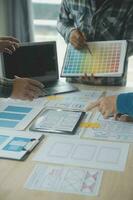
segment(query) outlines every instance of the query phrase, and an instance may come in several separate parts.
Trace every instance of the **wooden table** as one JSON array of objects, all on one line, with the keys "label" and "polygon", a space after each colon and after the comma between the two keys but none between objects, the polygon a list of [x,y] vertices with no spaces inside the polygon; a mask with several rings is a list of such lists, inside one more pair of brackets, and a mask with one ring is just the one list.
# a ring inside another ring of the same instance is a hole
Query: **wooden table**
[{"label": "wooden table", "polygon": [[[93,197],[83,196],[79,195],[67,194],[51,192],[40,191],[30,190],[24,188],[24,185],[26,181],[34,167],[36,163],[36,162],[32,160],[35,154],[38,150],[40,148],[41,144],[37,146],[27,159],[28,160],[22,161],[16,161],[0,159],[0,200],[133,200],[133,144],[130,144],[130,146],[126,168],[124,172],[108,171],[104,171],[102,182],[99,194],[99,196]],[[81,88],[86,88],[84,89],[91,88],[92,87],[85,86],[81,86]],[[130,89],[133,91],[130,87],[128,90]],[[98,88],[101,89],[101,87]],[[44,142],[43,140],[42,143]]]}]

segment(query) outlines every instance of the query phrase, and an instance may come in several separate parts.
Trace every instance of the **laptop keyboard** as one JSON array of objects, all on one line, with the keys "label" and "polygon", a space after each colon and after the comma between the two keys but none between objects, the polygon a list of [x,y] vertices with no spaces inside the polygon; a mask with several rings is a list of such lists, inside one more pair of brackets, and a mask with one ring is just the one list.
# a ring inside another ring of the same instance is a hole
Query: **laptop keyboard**
[{"label": "laptop keyboard", "polygon": [[56,94],[64,93],[69,92],[75,91],[79,90],[70,84],[66,82],[61,81],[57,81],[55,82],[50,82],[44,83],[44,96],[46,96]]},{"label": "laptop keyboard", "polygon": [[60,85],[64,85],[66,84],[60,81],[55,81],[57,82],[50,82],[44,83],[45,88],[53,87],[62,86]]}]

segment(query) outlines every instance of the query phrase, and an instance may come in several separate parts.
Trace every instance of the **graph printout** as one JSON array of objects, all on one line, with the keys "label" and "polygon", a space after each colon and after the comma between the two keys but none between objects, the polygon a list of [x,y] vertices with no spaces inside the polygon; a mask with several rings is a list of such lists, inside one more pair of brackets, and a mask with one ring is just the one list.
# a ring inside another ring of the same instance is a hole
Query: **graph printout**
[{"label": "graph printout", "polygon": [[74,48],[71,44],[69,44],[66,53],[64,63],[61,74],[62,77],[75,77],[82,76],[86,73],[88,76],[93,74],[96,76],[106,77],[111,76],[115,77],[113,76],[120,77],[123,72],[124,63],[126,54],[127,44],[126,40],[120,40],[116,41],[110,41],[90,42],[89,41],[88,46],[91,52],[91,55],[87,47],[82,50],[78,50]]}]

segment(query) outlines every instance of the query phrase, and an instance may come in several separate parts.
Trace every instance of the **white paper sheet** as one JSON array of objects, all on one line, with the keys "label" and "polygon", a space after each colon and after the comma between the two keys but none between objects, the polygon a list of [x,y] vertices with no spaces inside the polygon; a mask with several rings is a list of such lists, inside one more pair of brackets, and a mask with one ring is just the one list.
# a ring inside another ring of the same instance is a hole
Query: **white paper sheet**
[{"label": "white paper sheet", "polygon": [[105,119],[103,117],[99,112],[97,112],[93,120],[96,122],[98,122],[100,124],[100,128],[82,128],[82,132],[83,138],[90,138],[102,140],[115,141],[129,142],[133,142],[133,127],[132,123],[122,122],[114,120],[113,118]]},{"label": "white paper sheet", "polygon": [[29,189],[36,190],[41,190],[58,192],[69,193],[84,195],[90,196],[94,196],[98,195],[102,177],[103,172],[101,170],[84,168],[70,167],[55,166],[49,165],[37,164],[39,165],[36,165],[30,176],[26,182],[24,187]]},{"label": "white paper sheet", "polygon": [[14,159],[19,160],[23,159],[23,157],[33,149],[39,142],[42,138],[43,138],[41,133],[31,134],[25,131],[14,131],[16,130],[5,131],[1,130],[0,133],[0,158],[3,159],[7,158],[8,159]]},{"label": "white paper sheet", "polygon": [[74,110],[78,110],[82,111],[85,110],[86,106],[90,103],[97,100],[101,96],[103,92],[102,91],[92,90],[83,90],[83,91],[71,93],[63,95],[62,96],[61,94],[62,98],[58,98],[54,100],[49,100],[49,101],[46,106],[52,108],[58,108]]},{"label": "white paper sheet", "polygon": [[7,129],[24,130],[31,122],[41,111],[44,107],[42,106],[32,106],[21,104],[10,103],[6,102],[5,104],[0,105],[0,129]]},{"label": "white paper sheet", "polygon": [[38,152],[34,158],[35,161],[45,162],[52,163],[65,164],[70,165],[87,167],[103,169],[108,170],[112,170],[123,171],[125,168],[128,152],[129,144],[119,143],[104,142],[98,141],[92,141],[74,138],[52,137],[48,137],[47,141],[46,142]]},{"label": "white paper sheet", "polygon": [[45,106],[48,101],[47,98],[41,97],[36,99],[35,99],[32,101],[27,100],[23,100],[8,98],[4,99],[4,103],[13,104],[18,105],[33,106],[40,106],[38,107],[43,106]]}]

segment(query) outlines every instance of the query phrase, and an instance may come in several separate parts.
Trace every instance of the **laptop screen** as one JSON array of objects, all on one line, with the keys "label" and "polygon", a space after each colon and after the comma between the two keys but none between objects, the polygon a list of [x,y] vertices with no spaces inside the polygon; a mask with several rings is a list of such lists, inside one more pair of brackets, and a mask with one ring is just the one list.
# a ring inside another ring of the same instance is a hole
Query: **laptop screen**
[{"label": "laptop screen", "polygon": [[54,41],[50,42],[39,42],[22,44],[15,52],[11,55],[4,53],[3,52],[2,59],[3,72],[5,76],[6,77],[12,79],[16,75],[22,77],[26,77],[33,78],[42,82],[53,81],[57,80],[59,75],[58,74],[58,66],[57,57],[56,42]]}]

